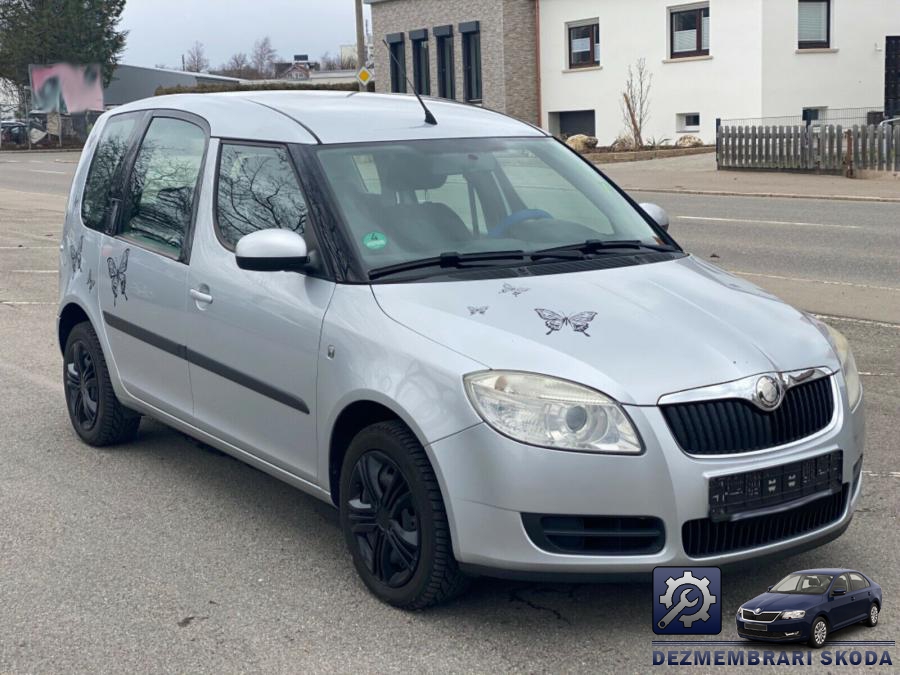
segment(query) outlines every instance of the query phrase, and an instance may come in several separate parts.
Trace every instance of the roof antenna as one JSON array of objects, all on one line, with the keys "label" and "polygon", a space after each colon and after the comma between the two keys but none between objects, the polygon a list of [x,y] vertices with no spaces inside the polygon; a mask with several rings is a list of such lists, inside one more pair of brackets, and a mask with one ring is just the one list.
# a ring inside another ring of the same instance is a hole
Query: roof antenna
[{"label": "roof antenna", "polygon": [[383,38],[382,42],[388,49],[389,56],[399,70],[403,71],[406,80],[422,107],[425,113],[425,124],[437,125],[437,121],[431,112],[427,107],[418,92],[415,86],[408,76],[391,49],[387,41]]}]

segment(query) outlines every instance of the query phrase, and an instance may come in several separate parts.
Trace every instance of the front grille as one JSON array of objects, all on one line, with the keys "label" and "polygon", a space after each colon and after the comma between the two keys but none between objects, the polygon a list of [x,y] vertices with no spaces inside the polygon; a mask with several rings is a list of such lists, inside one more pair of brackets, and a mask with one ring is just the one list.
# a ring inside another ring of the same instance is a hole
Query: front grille
[{"label": "front grille", "polygon": [[727,399],[663,405],[661,410],[680,447],[690,454],[707,455],[743,453],[775,447],[807,437],[825,428],[832,418],[834,410],[831,377],[824,377],[792,387],[786,392],[782,403],[776,411],[766,412],[745,399]]},{"label": "front grille", "polygon": [[761,612],[757,615],[751,610],[744,609],[742,612],[744,620],[768,622],[776,619],[781,613],[780,611],[772,612]]},{"label": "front grille", "polygon": [[754,637],[774,639],[781,639],[787,637],[787,633],[782,631],[777,632],[775,631],[763,631],[744,627],[744,628],[739,629],[739,635],[749,637]]},{"label": "front grille", "polygon": [[849,494],[849,484],[844,484],[841,492],[825,497],[784,512],[734,521],[716,522],[708,518],[686,521],[682,528],[683,547],[688,556],[696,558],[756,548],[802,535],[835,522],[841,517]]},{"label": "front grille", "polygon": [[529,537],[536,546],[548,552],[590,555],[639,555],[656,553],[662,550],[665,542],[664,525],[659,518],[644,516],[574,516],[530,514],[522,514],[523,525]]}]

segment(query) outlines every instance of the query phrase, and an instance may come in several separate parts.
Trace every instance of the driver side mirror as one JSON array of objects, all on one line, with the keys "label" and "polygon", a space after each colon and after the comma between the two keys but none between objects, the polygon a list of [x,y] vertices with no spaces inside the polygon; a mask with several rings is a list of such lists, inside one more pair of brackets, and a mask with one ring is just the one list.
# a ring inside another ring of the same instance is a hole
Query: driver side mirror
[{"label": "driver side mirror", "polygon": [[769,585],[767,589],[767,592],[771,592],[774,585]]},{"label": "driver side mirror", "polygon": [[665,210],[661,207],[653,203],[641,203],[639,205],[643,210],[659,227],[665,231],[668,231],[669,225],[669,217]]},{"label": "driver side mirror", "polygon": [[834,596],[838,596],[846,594],[847,590],[843,587],[835,587],[832,591],[832,595]]},{"label": "driver side mirror", "polygon": [[306,243],[302,235],[289,230],[273,228],[256,231],[246,235],[236,242],[235,253],[237,265],[242,269],[256,271],[286,271],[307,272],[314,268],[314,260],[308,251]]}]

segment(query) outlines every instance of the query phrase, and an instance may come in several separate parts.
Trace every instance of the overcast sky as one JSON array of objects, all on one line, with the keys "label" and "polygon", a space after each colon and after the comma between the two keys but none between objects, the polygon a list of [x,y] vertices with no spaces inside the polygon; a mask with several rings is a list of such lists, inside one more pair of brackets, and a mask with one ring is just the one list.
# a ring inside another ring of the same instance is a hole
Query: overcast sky
[{"label": "overcast sky", "polygon": [[[132,65],[149,66],[164,64],[170,67],[180,67],[182,56],[197,39],[204,44],[211,67],[217,67],[238,51],[250,54],[255,39],[268,35],[280,56],[288,60],[293,54],[308,53],[315,60],[327,51],[336,55],[340,45],[355,42],[354,0],[127,0],[120,27],[129,31],[122,62]],[[369,19],[369,7],[364,6],[365,17]]]}]

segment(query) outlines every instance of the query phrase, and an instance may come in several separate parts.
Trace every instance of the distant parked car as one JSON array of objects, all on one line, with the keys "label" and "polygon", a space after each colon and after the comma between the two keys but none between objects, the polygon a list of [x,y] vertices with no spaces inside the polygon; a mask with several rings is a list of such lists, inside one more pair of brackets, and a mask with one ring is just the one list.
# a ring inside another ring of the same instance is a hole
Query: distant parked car
[{"label": "distant parked car", "polygon": [[0,122],[0,144],[5,144],[10,143],[19,145],[27,143],[27,127],[26,123],[16,120],[4,121]]},{"label": "distant parked car", "polygon": [[765,641],[791,642],[808,641],[809,645],[816,648],[822,647],[830,633],[858,622],[865,622],[870,628],[877,625],[882,605],[882,588],[861,572],[842,569],[820,569],[793,572],[763,593],[742,605],[738,610],[736,618],[738,633],[742,638]]}]

